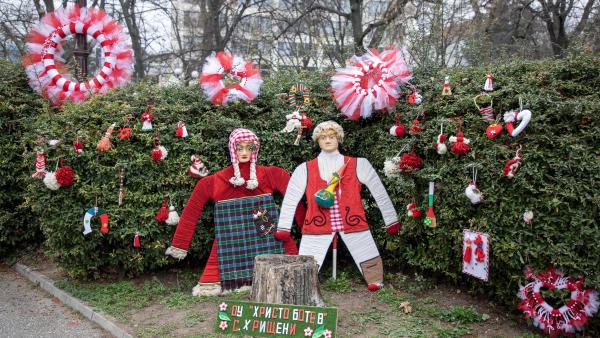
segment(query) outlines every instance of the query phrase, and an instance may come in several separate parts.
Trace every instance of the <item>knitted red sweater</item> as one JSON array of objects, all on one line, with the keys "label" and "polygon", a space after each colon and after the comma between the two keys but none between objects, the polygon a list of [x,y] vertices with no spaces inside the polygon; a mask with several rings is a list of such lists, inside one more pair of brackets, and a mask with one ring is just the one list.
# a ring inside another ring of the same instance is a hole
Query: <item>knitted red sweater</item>
[{"label": "knitted red sweater", "polygon": [[[233,167],[229,166],[214,174],[203,178],[196,184],[195,188],[185,206],[182,213],[171,244],[180,249],[188,250],[198,221],[205,205],[208,201],[217,202],[222,200],[252,196],[269,193],[277,192],[284,195],[290,178],[289,173],[283,169],[275,166],[257,166],[256,170],[259,186],[252,190],[247,189],[245,185],[236,187],[229,182],[230,178],[234,176]],[[215,240],[204,272],[200,279],[201,282],[219,282],[217,250],[217,245]],[[302,225],[304,220],[305,208],[301,202],[296,210],[295,219],[298,225]],[[293,240],[285,243],[284,248],[286,254],[297,254],[297,249]],[[249,176],[250,163],[240,163],[239,166],[242,177],[247,180]]]}]

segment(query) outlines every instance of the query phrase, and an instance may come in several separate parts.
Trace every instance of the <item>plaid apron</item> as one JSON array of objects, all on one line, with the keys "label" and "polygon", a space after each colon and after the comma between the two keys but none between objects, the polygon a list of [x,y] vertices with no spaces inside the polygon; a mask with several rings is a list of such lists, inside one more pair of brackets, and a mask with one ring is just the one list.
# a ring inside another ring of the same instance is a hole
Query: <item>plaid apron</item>
[{"label": "plaid apron", "polygon": [[234,289],[244,285],[251,285],[253,276],[254,257],[263,254],[283,254],[282,242],[275,240],[272,234],[276,231],[276,225],[278,221],[278,209],[274,202],[273,197],[269,194],[220,201],[215,204],[214,217],[221,286],[223,290]]}]

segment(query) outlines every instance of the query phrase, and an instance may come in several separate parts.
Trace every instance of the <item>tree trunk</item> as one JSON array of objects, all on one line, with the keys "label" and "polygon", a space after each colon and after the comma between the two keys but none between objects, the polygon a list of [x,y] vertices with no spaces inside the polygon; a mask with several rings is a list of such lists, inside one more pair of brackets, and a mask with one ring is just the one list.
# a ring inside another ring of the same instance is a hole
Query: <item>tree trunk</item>
[{"label": "tree trunk", "polygon": [[318,277],[318,267],[315,260],[312,256],[296,256],[286,255],[268,254],[266,255],[260,255],[255,258],[254,273],[252,287],[251,299],[256,302],[316,306],[325,306],[320,293]]}]

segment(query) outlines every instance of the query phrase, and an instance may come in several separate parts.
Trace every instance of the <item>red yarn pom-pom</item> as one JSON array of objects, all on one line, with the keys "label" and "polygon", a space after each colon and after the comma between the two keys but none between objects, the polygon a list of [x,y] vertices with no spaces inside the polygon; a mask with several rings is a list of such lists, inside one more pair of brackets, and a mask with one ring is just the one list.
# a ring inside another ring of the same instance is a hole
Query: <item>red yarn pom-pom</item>
[{"label": "red yarn pom-pom", "polygon": [[60,168],[55,172],[55,174],[56,180],[59,185],[63,187],[67,187],[73,184],[74,178],[74,173],[71,167],[69,166],[64,166]]},{"label": "red yarn pom-pom", "polygon": [[419,169],[423,166],[423,162],[421,158],[417,155],[414,153],[404,153],[406,154],[402,154],[400,161],[399,166],[402,171],[406,173],[410,173],[415,170]]},{"label": "red yarn pom-pom", "polygon": [[151,157],[152,155],[152,160],[156,161],[160,161],[162,158],[162,154],[161,150],[157,147],[153,149],[152,148]]}]

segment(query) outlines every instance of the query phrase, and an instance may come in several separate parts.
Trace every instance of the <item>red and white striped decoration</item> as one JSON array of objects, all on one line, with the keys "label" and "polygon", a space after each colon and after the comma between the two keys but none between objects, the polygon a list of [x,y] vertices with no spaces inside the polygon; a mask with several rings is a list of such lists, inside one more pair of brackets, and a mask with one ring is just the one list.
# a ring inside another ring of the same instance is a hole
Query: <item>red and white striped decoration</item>
[{"label": "red and white striped decoration", "polygon": [[375,49],[369,49],[366,54],[359,56],[354,55],[348,62],[345,68],[339,68],[336,73],[331,79],[331,89],[335,103],[345,117],[351,120],[370,117],[374,110],[388,111],[393,109],[400,95],[398,86],[407,83],[412,76],[412,72],[404,59],[400,50],[396,48],[392,48],[380,52]]},{"label": "red and white striped decoration", "polygon": [[258,93],[263,82],[258,67],[250,61],[246,61],[239,56],[224,52],[213,52],[205,61],[200,78],[200,83],[204,92],[212,103],[218,106],[226,105],[230,101],[243,100],[249,103],[254,100]]},{"label": "red and white striped decoration", "polygon": [[484,121],[485,120],[487,122],[495,121],[494,111],[492,106],[488,106],[490,107],[483,107],[479,108],[480,113]]},{"label": "red and white striped decoration", "polygon": [[[131,69],[133,53],[128,35],[124,33],[123,27],[109,16],[103,10],[92,8],[82,9],[76,6],[61,8],[47,14],[39,22],[29,33],[27,40],[28,53],[23,57],[23,63],[29,78],[29,83],[32,88],[57,105],[67,100],[81,102],[87,99],[91,94],[107,92],[111,88],[122,86],[128,82],[131,76]],[[80,83],[73,79],[66,71],[64,61],[60,56],[63,51],[62,46],[63,40],[75,34],[84,34],[96,40],[102,49],[100,62],[103,66],[96,76],[87,81]]]}]

